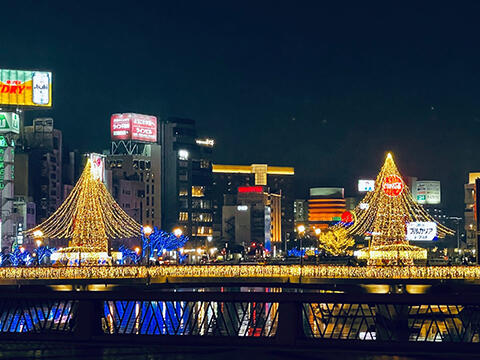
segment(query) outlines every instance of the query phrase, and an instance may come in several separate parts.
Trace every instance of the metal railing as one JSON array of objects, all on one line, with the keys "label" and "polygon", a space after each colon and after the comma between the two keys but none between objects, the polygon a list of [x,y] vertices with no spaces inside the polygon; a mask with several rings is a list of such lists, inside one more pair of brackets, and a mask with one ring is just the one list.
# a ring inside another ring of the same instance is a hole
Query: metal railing
[{"label": "metal railing", "polygon": [[476,294],[432,295],[385,294],[304,293],[298,292],[204,292],[125,290],[107,292],[79,291],[58,292],[45,290],[35,291],[10,291],[0,293],[0,339],[83,340],[91,342],[117,341],[122,342],[141,342],[189,345],[200,344],[232,345],[250,344],[280,346],[306,346],[353,344],[361,346],[388,347],[441,350],[448,346],[457,345],[457,350],[480,349],[480,307]]}]

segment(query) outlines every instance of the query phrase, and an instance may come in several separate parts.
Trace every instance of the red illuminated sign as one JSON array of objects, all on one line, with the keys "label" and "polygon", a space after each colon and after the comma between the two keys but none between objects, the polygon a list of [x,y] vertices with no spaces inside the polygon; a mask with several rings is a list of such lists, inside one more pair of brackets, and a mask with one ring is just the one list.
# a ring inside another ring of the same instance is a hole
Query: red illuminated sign
[{"label": "red illuminated sign", "polygon": [[352,213],[350,211],[346,211],[342,213],[341,217],[341,221],[344,223],[349,223],[353,222],[354,219]]},{"label": "red illuminated sign", "polygon": [[263,191],[263,186],[241,186],[243,187],[238,187],[238,193],[262,193]]},{"label": "red illuminated sign", "polygon": [[404,183],[403,181],[399,176],[395,175],[390,175],[385,177],[382,187],[386,195],[392,197],[396,197],[400,195],[403,191],[404,187]]},{"label": "red illuminated sign", "polygon": [[153,116],[129,113],[124,114],[113,114],[111,117],[111,136],[112,140],[132,140],[150,142],[157,142],[157,118]]}]

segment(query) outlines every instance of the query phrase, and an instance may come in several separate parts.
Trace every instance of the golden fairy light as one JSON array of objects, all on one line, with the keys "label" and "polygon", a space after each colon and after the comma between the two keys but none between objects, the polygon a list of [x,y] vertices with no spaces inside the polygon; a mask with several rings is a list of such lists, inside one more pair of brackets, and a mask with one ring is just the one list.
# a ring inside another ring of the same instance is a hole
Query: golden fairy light
[{"label": "golden fairy light", "polygon": [[345,227],[350,235],[362,236],[370,235],[372,240],[368,249],[360,253],[360,257],[367,258],[369,264],[412,265],[414,259],[426,259],[427,251],[420,247],[410,245],[406,239],[406,224],[412,222],[435,222],[437,227],[437,236],[442,239],[447,235],[453,235],[454,231],[439,223],[425,211],[423,207],[415,202],[407,186],[402,179],[391,154],[389,153],[376,179],[374,191],[368,192],[354,210],[355,220],[351,226]]},{"label": "golden fairy light", "polygon": [[228,279],[248,278],[255,279],[288,278],[290,282],[297,282],[301,278],[306,279],[310,282],[316,279],[435,279],[480,280],[480,266],[367,266],[363,267],[353,266],[331,265],[223,265],[216,266],[206,265],[193,265],[189,266],[177,265],[169,266],[114,266],[50,267],[0,267],[0,279],[8,280],[23,279],[39,280],[52,279],[150,279],[156,278],[173,282],[177,279],[184,278],[183,282],[187,279],[204,278],[217,279],[222,282]]},{"label": "golden fairy light", "polygon": [[27,235],[34,237],[41,233],[43,238],[66,239],[71,240],[71,246],[62,250],[64,252],[80,252],[93,253],[108,252],[108,239],[119,238],[123,239],[141,236],[141,225],[125,213],[112,197],[101,180],[96,177],[91,170],[92,166],[91,160],[88,159],[84,170],[79,180],[69,195],[59,208],[46,220],[38,226],[27,231]]}]

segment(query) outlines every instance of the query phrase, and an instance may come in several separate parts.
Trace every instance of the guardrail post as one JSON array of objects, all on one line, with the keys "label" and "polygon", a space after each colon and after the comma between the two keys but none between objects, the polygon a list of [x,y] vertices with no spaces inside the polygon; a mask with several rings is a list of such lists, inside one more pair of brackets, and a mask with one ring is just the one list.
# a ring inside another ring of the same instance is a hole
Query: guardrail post
[{"label": "guardrail post", "polygon": [[304,337],[302,325],[302,302],[281,302],[279,305],[278,323],[278,327],[276,335],[276,338],[279,344],[284,345],[294,345],[298,339]]},{"label": "guardrail post", "polygon": [[83,299],[78,301],[77,310],[73,313],[74,333],[77,340],[91,340],[93,336],[100,335],[103,333],[102,327],[103,307],[104,303],[102,300],[92,299]]}]

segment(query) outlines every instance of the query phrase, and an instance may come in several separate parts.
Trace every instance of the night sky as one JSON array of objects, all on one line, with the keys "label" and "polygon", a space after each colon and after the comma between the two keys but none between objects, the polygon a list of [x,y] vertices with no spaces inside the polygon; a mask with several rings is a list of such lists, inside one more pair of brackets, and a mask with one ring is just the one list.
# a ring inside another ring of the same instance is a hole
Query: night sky
[{"label": "night sky", "polygon": [[54,74],[54,109],[27,114],[27,125],[36,116],[53,116],[56,128],[62,129],[67,146],[85,151],[99,151],[109,147],[109,117],[114,112],[137,112],[155,115],[188,117],[196,120],[201,134],[216,139],[214,160],[219,163],[247,164],[254,163],[295,166],[297,175],[297,196],[305,198],[309,186],[344,186],[348,195],[356,195],[355,184],[358,177],[375,177],[387,150],[391,150],[403,175],[428,180],[441,180],[444,202],[452,215],[460,215],[463,208],[463,186],[468,171],[480,170],[478,135],[480,130],[480,89],[479,6],[472,2],[455,2],[456,7],[439,7],[439,1],[408,6],[401,2],[338,2],[334,5],[323,5],[318,2],[148,1],[57,1],[21,1],[1,2],[0,68],[51,70]]}]

